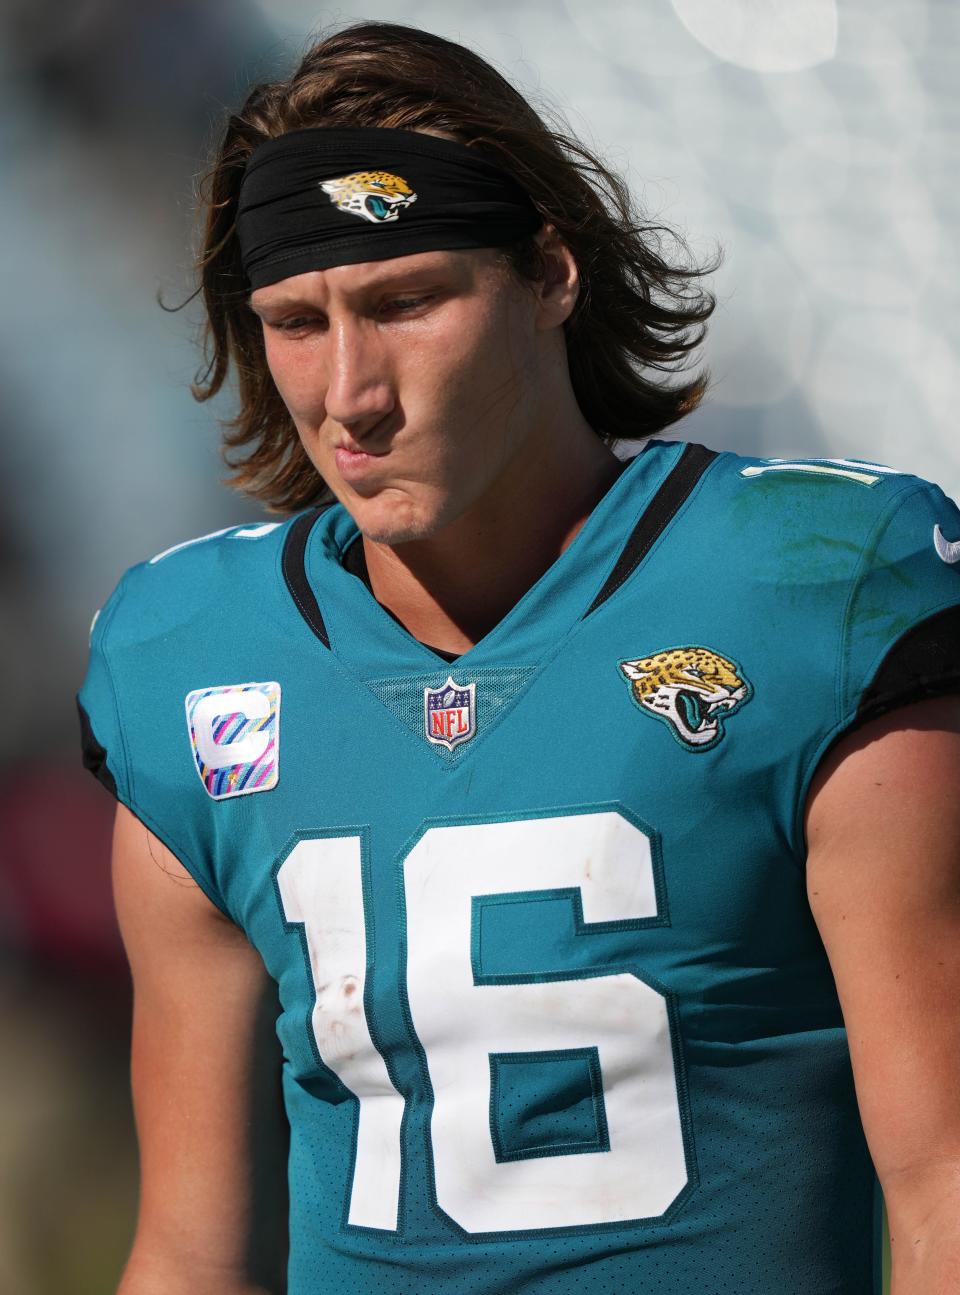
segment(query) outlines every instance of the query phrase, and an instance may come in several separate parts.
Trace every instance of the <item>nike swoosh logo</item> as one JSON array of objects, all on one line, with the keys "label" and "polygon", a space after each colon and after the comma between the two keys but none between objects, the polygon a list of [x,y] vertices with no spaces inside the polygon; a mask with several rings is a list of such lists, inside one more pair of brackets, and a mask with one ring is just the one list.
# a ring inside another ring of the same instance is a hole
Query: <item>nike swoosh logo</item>
[{"label": "nike swoosh logo", "polygon": [[937,553],[941,560],[948,564],[954,564],[960,561],[960,539],[953,541],[947,541],[937,523],[933,531],[934,545]]}]

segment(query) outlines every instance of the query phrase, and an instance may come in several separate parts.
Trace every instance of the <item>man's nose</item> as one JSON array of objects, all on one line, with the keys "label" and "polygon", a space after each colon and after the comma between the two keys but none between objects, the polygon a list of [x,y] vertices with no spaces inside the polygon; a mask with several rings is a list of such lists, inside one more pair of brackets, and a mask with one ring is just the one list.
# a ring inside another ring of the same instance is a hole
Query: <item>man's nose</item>
[{"label": "man's nose", "polygon": [[395,407],[395,393],[384,348],[373,323],[342,318],[331,324],[330,371],[325,404],[327,415],[348,430],[358,441]]}]

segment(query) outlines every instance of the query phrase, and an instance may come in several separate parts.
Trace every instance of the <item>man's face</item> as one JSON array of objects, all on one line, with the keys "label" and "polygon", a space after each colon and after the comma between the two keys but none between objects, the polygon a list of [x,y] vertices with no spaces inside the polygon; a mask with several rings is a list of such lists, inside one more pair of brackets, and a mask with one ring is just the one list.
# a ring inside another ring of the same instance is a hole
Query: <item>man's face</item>
[{"label": "man's face", "polygon": [[429,537],[463,515],[505,481],[510,466],[527,445],[535,428],[538,360],[537,303],[508,273],[491,249],[439,251],[300,274],[253,292],[250,304],[262,320],[269,369],[313,465],[370,539],[390,545]]}]

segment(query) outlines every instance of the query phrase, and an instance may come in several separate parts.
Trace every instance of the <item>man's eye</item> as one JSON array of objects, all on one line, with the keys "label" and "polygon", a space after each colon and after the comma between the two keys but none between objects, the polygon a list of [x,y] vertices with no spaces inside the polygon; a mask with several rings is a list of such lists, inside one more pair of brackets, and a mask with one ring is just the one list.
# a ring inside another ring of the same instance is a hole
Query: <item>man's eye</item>
[{"label": "man's eye", "polygon": [[[278,332],[290,334],[298,333],[316,327],[321,321],[322,317],[310,316],[299,316],[286,319],[277,320],[270,323],[269,327]],[[381,308],[382,313],[390,314],[411,312],[420,308],[432,300],[432,295],[407,298],[397,298],[384,302]]]},{"label": "man's eye", "polygon": [[300,330],[311,325],[314,321],[308,317],[299,317],[297,318],[281,320],[276,322],[271,325],[274,329],[284,332],[291,332]]},{"label": "man's eye", "polygon": [[427,303],[431,298],[428,296],[413,298],[405,298],[393,299],[385,304],[385,310],[396,310],[403,311],[415,309]]}]

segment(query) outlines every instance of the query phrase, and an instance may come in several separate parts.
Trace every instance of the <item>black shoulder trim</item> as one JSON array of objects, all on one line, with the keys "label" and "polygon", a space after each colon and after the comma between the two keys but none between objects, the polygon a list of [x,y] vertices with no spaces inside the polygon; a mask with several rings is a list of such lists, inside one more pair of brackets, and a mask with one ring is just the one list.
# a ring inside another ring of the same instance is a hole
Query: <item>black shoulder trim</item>
[{"label": "black shoulder trim", "polygon": [[319,606],[307,577],[305,562],[306,546],[315,521],[331,504],[323,504],[301,515],[290,528],[284,543],[282,558],[282,570],[289,592],[305,621],[324,646],[330,647],[329,639]]},{"label": "black shoulder trim", "polygon": [[925,698],[960,692],[960,605],[955,605],[933,614],[903,634],[890,649],[861,698],[851,729],[902,705]]},{"label": "black shoulder trim", "polygon": [[358,536],[346,549],[343,554],[342,563],[345,570],[360,580],[372,591],[362,538]]},{"label": "black shoulder trim", "polygon": [[117,798],[117,789],[115,780],[107,764],[107,751],[96,739],[87,713],[78,698],[77,705],[80,722],[83,766],[92,773],[111,795]]},{"label": "black shoulder trim", "polygon": [[686,446],[679,459],[658,490],[632,532],[607,579],[585,614],[589,615],[618,590],[638,566],[689,496],[710,464],[718,457],[718,452],[692,442]]}]

